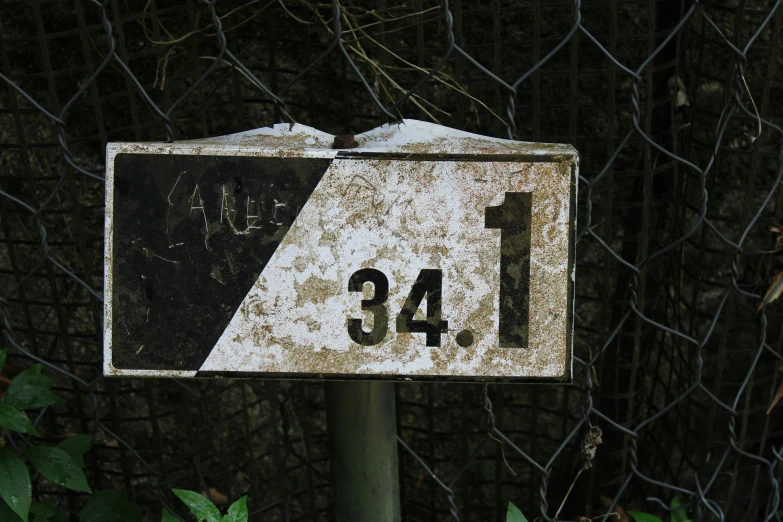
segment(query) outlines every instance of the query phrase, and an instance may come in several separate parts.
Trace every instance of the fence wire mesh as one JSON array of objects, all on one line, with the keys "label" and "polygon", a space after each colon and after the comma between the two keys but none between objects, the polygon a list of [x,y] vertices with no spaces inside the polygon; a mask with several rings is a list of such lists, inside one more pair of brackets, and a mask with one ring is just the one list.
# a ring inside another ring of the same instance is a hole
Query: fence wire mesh
[{"label": "fence wire mesh", "polygon": [[[4,345],[11,349],[6,374],[35,361],[47,365],[66,401],[33,416],[45,440],[58,441],[72,433],[91,433],[94,449],[87,456],[92,489],[121,489],[155,521],[162,505],[185,520],[169,489],[219,490],[232,499],[248,493],[252,520],[330,520],[330,492],[322,385],[289,381],[205,381],[104,379],[101,374],[104,149],[109,141],[172,140],[229,133],[294,120],[333,133],[357,133],[408,116],[485,134],[525,140],[574,143],[580,153],[574,384],[569,386],[397,384],[403,519],[436,521],[505,520],[507,501],[513,501],[532,519],[629,521],[626,510],[636,509],[676,520],[670,501],[678,495],[691,520],[781,520],[780,484],[783,467],[783,424],[778,410],[767,411],[783,376],[783,307],[774,298],[783,290],[783,128],[783,0],[590,0],[386,1],[222,0],[4,0],[0,5],[0,296]],[[75,517],[85,498],[38,480],[37,495],[52,499]],[[30,440],[6,431],[5,442],[21,450]]]}]

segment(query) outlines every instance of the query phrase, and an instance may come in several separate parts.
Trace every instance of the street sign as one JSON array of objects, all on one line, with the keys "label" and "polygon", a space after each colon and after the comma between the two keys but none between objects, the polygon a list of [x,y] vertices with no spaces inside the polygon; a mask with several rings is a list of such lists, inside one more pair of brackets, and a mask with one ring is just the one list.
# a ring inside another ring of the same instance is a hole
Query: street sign
[{"label": "street sign", "polygon": [[577,153],[571,146],[527,143],[487,138],[409,119],[356,136],[357,148],[333,150],[334,137],[300,125],[282,125],[222,138],[175,143],[111,143],[107,151],[105,284],[105,374],[112,375],[206,377],[338,378],[473,381],[571,381],[571,365]]}]

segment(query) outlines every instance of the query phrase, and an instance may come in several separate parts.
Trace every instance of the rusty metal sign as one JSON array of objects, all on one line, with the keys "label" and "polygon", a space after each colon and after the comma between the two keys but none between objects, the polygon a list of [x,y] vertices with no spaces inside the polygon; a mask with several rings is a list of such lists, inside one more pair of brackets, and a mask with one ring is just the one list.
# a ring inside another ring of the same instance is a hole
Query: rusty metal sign
[{"label": "rusty metal sign", "polygon": [[211,377],[215,376],[477,380],[536,380],[566,382],[571,379],[571,359],[577,154],[571,146],[525,143],[487,138],[408,119],[355,137],[358,147],[335,151],[332,136],[298,125],[282,125],[223,138],[167,144],[110,143],[107,154],[105,285],[105,374],[120,375]]}]

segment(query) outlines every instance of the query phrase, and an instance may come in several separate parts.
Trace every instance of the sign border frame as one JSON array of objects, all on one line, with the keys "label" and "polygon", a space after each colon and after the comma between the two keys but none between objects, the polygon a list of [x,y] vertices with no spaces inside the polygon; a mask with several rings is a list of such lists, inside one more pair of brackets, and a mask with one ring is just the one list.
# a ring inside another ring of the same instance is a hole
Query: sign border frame
[{"label": "sign border frame", "polygon": [[[280,150],[214,143],[183,142],[179,144],[125,143],[109,143],[107,147],[104,232],[105,236],[104,256],[103,373],[107,377],[118,376],[155,378],[171,377],[212,379],[221,378],[295,380],[318,380],[416,382],[494,383],[532,383],[571,384],[573,379],[573,347],[575,292],[575,254],[577,229],[578,153],[570,146],[556,145],[563,152],[551,153],[410,153],[404,152],[318,149]],[[264,372],[137,369],[115,368],[112,363],[111,338],[113,332],[112,315],[113,287],[113,253],[114,161],[118,154],[143,154],[160,155],[173,154],[207,156],[278,157],[301,157],[348,160],[379,159],[422,162],[431,161],[509,162],[528,163],[568,163],[570,169],[568,275],[567,298],[568,302],[565,356],[566,362],[563,375],[548,377],[413,375],[280,372]]]}]

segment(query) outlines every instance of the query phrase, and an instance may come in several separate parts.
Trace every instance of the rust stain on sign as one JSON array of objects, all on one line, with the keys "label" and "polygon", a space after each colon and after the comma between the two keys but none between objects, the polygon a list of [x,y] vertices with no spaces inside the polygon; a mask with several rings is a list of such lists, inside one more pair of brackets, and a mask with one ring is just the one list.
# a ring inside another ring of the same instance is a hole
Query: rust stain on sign
[{"label": "rust stain on sign", "polygon": [[[276,211],[270,214],[277,230],[264,233],[248,194],[245,212],[236,203],[251,184],[238,178],[231,186],[231,198],[222,197],[219,222],[211,226],[205,202],[191,199],[181,226],[199,226],[207,237],[202,244],[182,247],[210,250],[209,238],[219,248],[223,232],[244,242],[230,247],[244,252],[263,242],[269,252],[251,282],[201,358],[184,353],[180,367],[151,359],[147,348],[138,354],[117,357],[111,349],[119,327],[111,321],[122,304],[107,298],[107,373],[152,375],[173,371],[178,375],[304,376],[346,378],[441,378],[449,380],[570,380],[571,370],[576,154],[569,146],[524,143],[480,137],[420,122],[397,126],[385,126],[355,138],[359,146],[348,151],[331,150],[333,137],[301,126],[281,126],[239,136],[169,145],[151,144],[133,146],[133,153],[271,158],[317,158],[329,161],[287,224]],[[131,144],[110,147],[108,177],[113,180],[115,155],[130,152]],[[112,266],[117,256],[107,238],[107,286],[113,293]],[[217,282],[229,287],[231,273],[225,266],[209,273]],[[161,270],[186,269],[173,254]],[[107,231],[113,235],[111,205],[115,200],[107,195]],[[192,262],[198,254],[189,254],[182,263]],[[236,223],[255,224],[238,230]],[[177,206],[169,200],[166,212]]]}]

